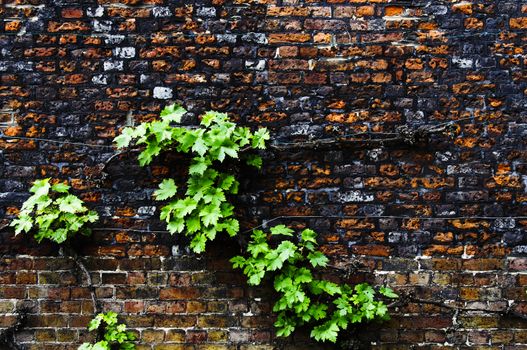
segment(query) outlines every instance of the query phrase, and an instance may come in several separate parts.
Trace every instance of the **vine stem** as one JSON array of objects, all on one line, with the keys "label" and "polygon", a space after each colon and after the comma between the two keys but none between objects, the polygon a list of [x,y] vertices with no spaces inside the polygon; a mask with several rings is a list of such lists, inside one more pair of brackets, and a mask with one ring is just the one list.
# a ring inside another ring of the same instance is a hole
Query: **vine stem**
[{"label": "vine stem", "polygon": [[16,316],[15,323],[1,332],[0,333],[0,345],[7,345],[9,350],[22,350],[24,349],[16,340],[15,336],[17,332],[21,330],[24,326],[26,322],[28,310],[29,309],[23,308],[16,310]]},{"label": "vine stem", "polygon": [[513,310],[514,302],[506,307],[499,310],[491,310],[483,308],[477,308],[463,307],[461,306],[448,304],[444,301],[439,301],[419,298],[411,295],[406,295],[401,297],[401,299],[393,302],[387,305],[388,309],[389,308],[406,305],[410,302],[414,302],[420,304],[424,304],[433,305],[444,308],[454,311],[459,312],[481,312],[499,314],[503,316],[509,315],[520,318],[527,321],[527,315]]},{"label": "vine stem", "polygon": [[[75,250],[68,244],[65,244],[63,248],[61,247],[60,251],[59,251],[62,256],[67,256],[71,258],[75,264],[78,271],[80,270],[84,276],[84,280],[86,281],[86,285],[89,289],[93,306],[93,311],[96,316],[100,311],[99,303],[96,296],[96,292],[90,273],[86,267],[84,263],[83,258],[79,256]],[[77,278],[79,277],[77,274]]]},{"label": "vine stem", "polygon": [[[397,143],[401,143],[411,145],[415,144],[417,141],[426,139],[430,135],[444,132],[453,127],[457,123],[472,120],[472,117],[468,117],[434,125],[425,125],[415,128],[405,125],[398,127],[395,132],[377,133],[371,133],[367,132],[344,135],[334,138],[328,138],[315,140],[294,142],[269,144],[269,148],[280,151],[295,149],[306,149],[321,150],[334,147],[336,145],[344,147],[360,143],[361,147],[374,146],[384,146]],[[372,136],[383,136],[385,137],[372,138]]]}]

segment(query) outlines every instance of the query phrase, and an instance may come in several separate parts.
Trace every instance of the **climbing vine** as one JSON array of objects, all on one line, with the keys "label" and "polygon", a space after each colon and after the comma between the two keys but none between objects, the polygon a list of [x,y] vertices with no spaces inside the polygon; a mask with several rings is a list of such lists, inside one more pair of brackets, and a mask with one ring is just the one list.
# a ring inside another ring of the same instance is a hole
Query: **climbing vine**
[{"label": "climbing vine", "polygon": [[[182,106],[172,105],[163,109],[159,120],[143,123],[136,127],[126,127],[115,140],[118,148],[124,148],[132,143],[145,146],[138,158],[141,167],[150,164],[154,157],[163,151],[174,150],[178,152],[191,155],[186,188],[179,189],[174,179],[164,179],[154,193],[156,199],[161,201],[170,200],[162,207],[160,218],[166,222],[170,233],[183,233],[191,238],[190,247],[196,253],[204,252],[207,241],[213,241],[218,233],[225,232],[232,237],[239,232],[239,222],[233,216],[233,205],[228,201],[227,196],[238,192],[239,183],[233,174],[216,170],[217,165],[229,158],[238,159],[241,151],[251,149],[264,149],[269,136],[267,129],[262,128],[253,133],[249,128],[237,126],[234,122],[229,121],[227,114],[210,111],[201,116],[200,128],[185,127],[179,124],[186,111]],[[251,166],[261,167],[262,161],[258,155],[244,155],[245,161]]]},{"label": "climbing vine", "polygon": [[79,346],[77,350],[133,350],[137,348],[133,342],[136,338],[132,332],[126,330],[126,324],[118,324],[117,313],[110,311],[106,313],[101,313],[89,322],[88,329],[90,331],[99,331],[102,335],[102,339],[92,344],[86,342]]},{"label": "climbing vine", "polygon": [[34,237],[39,243],[44,239],[48,239],[57,243],[63,243],[68,238],[73,236],[78,233],[85,235],[89,235],[92,231],[84,225],[88,223],[92,223],[98,220],[99,216],[95,211],[88,210],[84,205],[84,202],[74,195],[69,193],[70,186],[62,183],[51,184],[49,178],[34,181],[30,191],[33,195],[28,198],[23,204],[17,218],[10,225],[15,227],[15,235],[24,232],[29,233],[34,227],[36,230]]},{"label": "climbing vine", "polygon": [[[233,172],[226,171],[229,167],[220,165],[228,159],[241,159],[251,166],[261,169],[262,159],[256,154],[247,152],[266,148],[266,142],[270,137],[266,128],[252,132],[249,128],[237,126],[225,113],[210,111],[201,116],[200,124],[196,127],[181,125],[181,119],[188,112],[179,105],[170,105],[163,109],[158,120],[143,123],[135,127],[126,127],[114,141],[119,149],[135,145],[142,147],[138,159],[140,166],[148,166],[161,152],[172,151],[189,155],[187,183],[180,187],[173,178],[163,179],[153,194],[156,200],[165,202],[160,211],[160,219],[165,221],[169,233],[182,233],[190,237],[190,248],[197,253],[203,252],[208,242],[213,241],[219,233],[226,233],[232,237],[239,235],[239,222],[234,216],[234,207],[229,201],[228,196],[237,194],[239,183]],[[346,329],[352,323],[388,319],[388,308],[382,300],[376,299],[376,289],[365,283],[355,285],[339,284],[320,277],[329,260],[318,248],[317,235],[312,229],[305,229],[299,235],[282,224],[271,228],[269,235],[260,230],[253,230],[248,244],[240,244],[248,253],[230,259],[234,268],[242,269],[250,285],[260,285],[265,279],[272,279],[275,291],[280,295],[273,308],[277,315],[275,324],[278,336],[287,337],[300,325],[312,326],[311,335],[315,340],[336,342],[339,332]],[[69,193],[69,186],[61,183],[51,184],[50,179],[36,180],[30,190],[33,194],[23,205],[18,217],[12,224],[16,234],[38,228],[35,237],[39,243],[44,238],[60,243],[77,233],[90,234],[84,224],[98,220],[98,214],[86,208],[80,199]],[[135,349],[133,333],[127,332],[125,324],[118,324],[116,313],[110,312],[96,316],[89,324],[89,331],[98,331],[101,336],[95,344],[85,343],[78,350]],[[377,292],[386,298],[392,299],[398,297],[390,288],[380,287]]]},{"label": "climbing vine", "polygon": [[[311,229],[303,230],[297,243],[294,241],[296,237],[293,230],[283,225],[271,227],[269,236],[260,230],[253,230],[247,249],[249,256],[236,256],[231,259],[234,268],[240,268],[247,277],[249,285],[260,285],[266,276],[273,275],[273,286],[279,297],[272,310],[277,313],[277,319],[274,325],[277,329],[277,336],[287,337],[299,326],[306,324],[312,325],[311,337],[318,341],[327,341],[336,342],[339,331],[347,328],[350,323],[358,323],[367,320],[389,320],[387,306],[381,301],[375,299],[375,291],[370,285],[363,283],[352,286],[345,284],[339,284],[323,279],[317,278],[317,269],[326,267],[329,260],[317,247],[317,234]],[[380,287],[379,293],[388,298],[398,298],[391,288]],[[274,246],[270,242],[270,238],[285,238]]]},{"label": "climbing vine", "polygon": [[[118,148],[125,148],[132,144],[144,146],[138,158],[141,167],[150,164],[155,156],[170,150],[191,155],[186,188],[179,189],[174,179],[164,179],[154,193],[156,200],[170,200],[161,209],[160,218],[166,222],[169,232],[186,234],[191,237],[190,248],[197,253],[204,252],[207,241],[212,241],[219,232],[226,232],[232,237],[239,233],[239,223],[233,216],[233,205],[228,202],[227,195],[238,193],[239,183],[233,174],[219,171],[216,167],[227,158],[238,159],[242,151],[266,148],[265,141],[269,139],[269,132],[264,127],[253,133],[247,127],[240,127],[228,119],[227,114],[211,111],[203,115],[198,129],[180,125],[182,117],[187,112],[182,106],[170,105],[161,112],[160,120],[143,123],[136,127],[126,127],[115,140]],[[258,285],[269,275],[274,274],[274,287],[280,296],[273,309],[277,314],[276,328],[278,336],[288,337],[299,326],[306,324],[314,325],[310,335],[317,341],[336,341],[339,331],[347,328],[349,324],[378,319],[388,319],[388,310],[383,301],[377,300],[375,290],[366,283],[355,285],[339,284],[317,277],[317,269],[326,267],[329,259],[317,249],[316,232],[306,228],[301,234],[297,244],[291,239],[282,240],[275,248],[269,243],[267,235],[262,230],[253,230],[250,243],[246,247],[249,257],[237,256],[231,259],[234,267],[242,269],[250,285]],[[271,228],[269,236],[294,238],[293,231],[282,225]],[[262,159],[256,155],[243,155],[247,163],[258,168],[262,166]],[[386,298],[397,298],[396,294],[388,287],[381,287],[378,292]]]}]

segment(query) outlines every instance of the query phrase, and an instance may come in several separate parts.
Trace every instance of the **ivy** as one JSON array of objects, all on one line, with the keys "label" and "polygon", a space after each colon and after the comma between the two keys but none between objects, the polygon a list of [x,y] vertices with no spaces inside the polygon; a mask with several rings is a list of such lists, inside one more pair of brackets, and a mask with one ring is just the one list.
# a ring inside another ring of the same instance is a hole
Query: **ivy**
[{"label": "ivy", "polygon": [[[260,230],[254,230],[247,248],[248,256],[236,256],[230,260],[234,268],[242,269],[250,285],[260,285],[266,277],[272,275],[274,289],[280,295],[272,310],[278,314],[275,324],[278,337],[288,337],[297,327],[307,324],[312,326],[311,337],[318,341],[336,342],[339,332],[348,328],[349,324],[367,321],[389,319],[387,305],[382,301],[376,299],[376,292],[370,285],[363,283],[352,286],[317,278],[317,269],[327,267],[329,260],[317,247],[317,235],[312,229],[304,229],[297,244],[292,241],[295,237],[294,231],[283,224],[270,228],[269,236]],[[378,293],[388,298],[398,298],[396,294],[388,287],[381,287]],[[274,245],[270,244],[271,239],[275,237],[283,238],[280,242]]]},{"label": "ivy", "polygon": [[[169,202],[161,208],[160,218],[165,221],[170,234],[183,233],[191,238],[190,247],[196,253],[204,252],[207,241],[212,241],[220,233],[225,232],[232,237],[239,232],[239,222],[233,216],[234,206],[226,199],[230,195],[237,194],[239,184],[234,175],[217,170],[217,166],[228,159],[238,159],[242,151],[253,149],[264,149],[269,136],[267,129],[262,128],[253,133],[249,128],[238,126],[228,118],[227,114],[213,111],[206,112],[201,118],[200,127],[194,128],[181,125],[181,120],[187,111],[179,105],[171,105],[164,108],[160,115],[160,120],[143,123],[136,127],[128,127],[114,140],[118,148],[124,148],[133,144],[145,147],[138,156],[139,165],[146,166],[162,152],[170,150],[191,155],[186,186],[181,190],[173,179],[164,179],[154,193],[155,200]],[[247,164],[259,168],[263,162],[259,156],[252,154],[244,157]]]},{"label": "ivy", "polygon": [[134,334],[130,331],[126,331],[126,324],[118,324],[117,314],[114,312],[109,311],[109,312],[99,314],[89,322],[88,329],[90,331],[99,331],[103,333],[103,339],[93,344],[85,343],[78,347],[78,350],[133,350],[137,348],[133,342],[136,339]]},{"label": "ivy", "polygon": [[77,232],[88,236],[92,231],[84,226],[88,223],[92,223],[98,220],[98,213],[89,210],[84,206],[84,202],[74,195],[70,194],[68,185],[61,183],[51,184],[49,178],[34,181],[29,191],[34,194],[28,198],[23,204],[17,218],[10,225],[15,227],[15,235],[37,229],[34,235],[35,239],[40,242],[44,239],[48,239],[57,243],[62,243],[68,238],[74,236]]}]

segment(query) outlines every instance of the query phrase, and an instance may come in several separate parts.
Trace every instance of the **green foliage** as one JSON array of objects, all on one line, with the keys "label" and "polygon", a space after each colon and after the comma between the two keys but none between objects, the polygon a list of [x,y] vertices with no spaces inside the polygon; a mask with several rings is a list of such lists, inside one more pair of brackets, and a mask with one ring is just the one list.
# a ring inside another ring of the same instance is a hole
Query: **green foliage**
[{"label": "green foliage", "polygon": [[84,202],[74,195],[69,194],[69,186],[62,183],[51,185],[49,178],[35,181],[29,191],[34,194],[24,202],[17,218],[10,225],[15,227],[15,235],[24,232],[28,233],[34,228],[38,229],[34,236],[39,243],[44,239],[48,239],[62,244],[67,238],[72,236],[77,233],[88,235],[92,232],[84,225],[98,220],[98,216],[96,212],[90,211],[84,206]]},{"label": "green foliage", "polygon": [[132,332],[126,331],[126,324],[119,324],[117,318],[117,313],[109,311],[111,312],[97,314],[95,318],[91,320],[88,326],[88,331],[97,331],[102,330],[104,339],[93,344],[87,343],[83,343],[77,350],[111,350],[115,349],[124,350],[133,350],[137,347],[132,343],[135,339],[135,336]]},{"label": "green foliage", "polygon": [[[181,126],[180,122],[187,110],[177,105],[170,105],[162,111],[159,120],[125,128],[115,140],[117,147],[122,148],[135,144],[144,147],[138,158],[141,167],[150,164],[154,158],[162,152],[170,150],[189,155],[188,178],[183,188],[178,188],[175,179],[164,179],[154,193],[156,200],[169,201],[161,208],[160,218],[166,221],[168,230],[172,233],[183,233],[191,238],[190,248],[195,252],[203,252],[208,241],[212,241],[218,233],[225,232],[234,237],[239,232],[239,223],[233,216],[233,206],[226,200],[229,195],[237,194],[239,183],[233,174],[217,170],[217,165],[227,160],[238,159],[243,151],[264,149],[270,133],[264,128],[254,132],[245,127],[240,127],[228,119],[227,114],[211,111],[203,114],[199,127],[194,128]],[[231,259],[234,267],[242,269],[250,285],[259,285],[267,277],[272,276],[274,288],[280,295],[272,310],[277,313],[276,327],[278,336],[288,337],[298,326],[306,324],[312,326],[311,336],[316,340],[335,342],[340,331],[346,329],[350,324],[366,321],[388,319],[387,306],[376,298],[376,291],[366,283],[351,286],[319,278],[316,270],[327,267],[329,260],[318,248],[317,235],[313,230],[307,229],[302,231],[298,240],[293,230],[283,225],[271,227],[269,235],[260,230],[254,230],[247,248],[248,256],[237,256]],[[246,163],[259,169],[262,165],[262,158],[253,154],[242,154]],[[381,287],[377,292],[386,298],[398,298],[390,288]],[[271,244],[270,239],[279,241]]]},{"label": "green foliage", "polygon": [[[326,267],[329,260],[323,253],[317,250],[316,233],[310,229],[302,230],[297,245],[288,239],[294,239],[294,231],[280,224],[270,229],[269,237],[262,230],[254,230],[247,248],[249,257],[237,256],[231,259],[234,268],[240,268],[247,277],[249,285],[259,285],[266,276],[272,274],[274,289],[280,294],[272,310],[278,314],[275,324],[278,336],[287,337],[299,326],[306,324],[312,325],[311,337],[318,341],[327,341],[336,342],[339,331],[346,329],[350,324],[373,320],[384,320],[389,318],[387,306],[382,301],[375,298],[376,292],[371,286],[365,283],[355,285],[339,284],[327,280],[315,278],[316,269]],[[378,292],[386,298],[398,298],[391,288],[382,287]],[[274,237],[281,237],[280,242],[272,246],[269,241]]]},{"label": "green foliage", "polygon": [[[264,128],[252,133],[249,128],[237,126],[226,114],[213,111],[205,113],[198,128],[191,128],[178,125],[186,111],[182,106],[170,105],[161,112],[159,120],[143,123],[136,127],[128,127],[114,140],[119,148],[127,147],[133,143],[144,146],[144,150],[139,155],[138,159],[141,166],[149,165],[155,157],[163,151],[170,150],[191,155],[188,180],[184,189],[179,189],[173,179],[164,179],[154,193],[156,200],[170,200],[161,210],[160,218],[167,222],[167,229],[172,233],[183,233],[191,238],[190,248],[198,253],[204,252],[207,241],[212,241],[218,233],[225,232],[234,237],[239,232],[239,223],[233,216],[234,207],[227,201],[227,196],[238,192],[239,183],[233,174],[218,171],[214,167],[228,159],[238,159],[240,152],[249,149],[265,149],[265,141],[269,139],[269,132]],[[245,159],[247,164],[260,168],[262,161],[258,156],[248,155]]]}]

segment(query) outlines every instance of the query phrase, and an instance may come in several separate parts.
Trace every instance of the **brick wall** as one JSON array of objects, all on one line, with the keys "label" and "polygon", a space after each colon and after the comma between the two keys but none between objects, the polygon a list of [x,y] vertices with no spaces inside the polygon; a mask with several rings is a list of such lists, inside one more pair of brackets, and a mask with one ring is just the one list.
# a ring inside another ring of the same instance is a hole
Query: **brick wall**
[{"label": "brick wall", "polygon": [[116,157],[103,170],[103,165],[115,152],[109,145],[122,126],[154,118],[168,101],[179,101],[192,112],[190,122],[204,109],[228,111],[244,125],[269,127],[276,142],[307,141],[369,131],[375,137],[390,137],[402,124],[414,128],[461,119],[451,136],[437,134],[415,145],[395,143],[385,147],[362,141],[321,150],[293,149],[265,153],[265,167],[260,175],[241,171],[243,192],[238,201],[244,229],[279,216],[286,216],[273,222],[312,227],[323,235],[323,248],[338,265],[359,267],[348,280],[387,283],[409,297],[395,310],[391,322],[350,330],[348,348],[399,349],[518,349],[527,348],[526,294],[527,274],[527,178],[526,55],[527,3],[515,0],[503,1],[219,0],[97,0],[75,1],[4,0],[0,8],[0,125],[4,136],[53,139],[92,144],[87,146],[22,139],[0,139],[0,254],[0,328],[15,324],[18,309],[28,309],[27,319],[14,338],[27,349],[73,349],[88,336],[84,329],[94,309],[85,274],[54,245],[38,245],[27,236],[14,237],[7,225],[26,197],[30,181],[43,177],[68,179],[77,194],[98,211],[102,219],[92,238],[76,240],[73,247],[84,256],[101,308],[115,310],[140,336],[142,349],[272,349],[274,345],[300,349],[312,348],[301,333],[289,344],[274,341],[269,311],[273,296],[268,289],[245,289],[242,276],[231,271],[226,259],[238,248],[226,240],[205,257],[186,256],[183,239],[165,234],[150,194],[164,175],[181,173],[178,160],[167,154],[148,169],[139,169],[133,154]]}]

